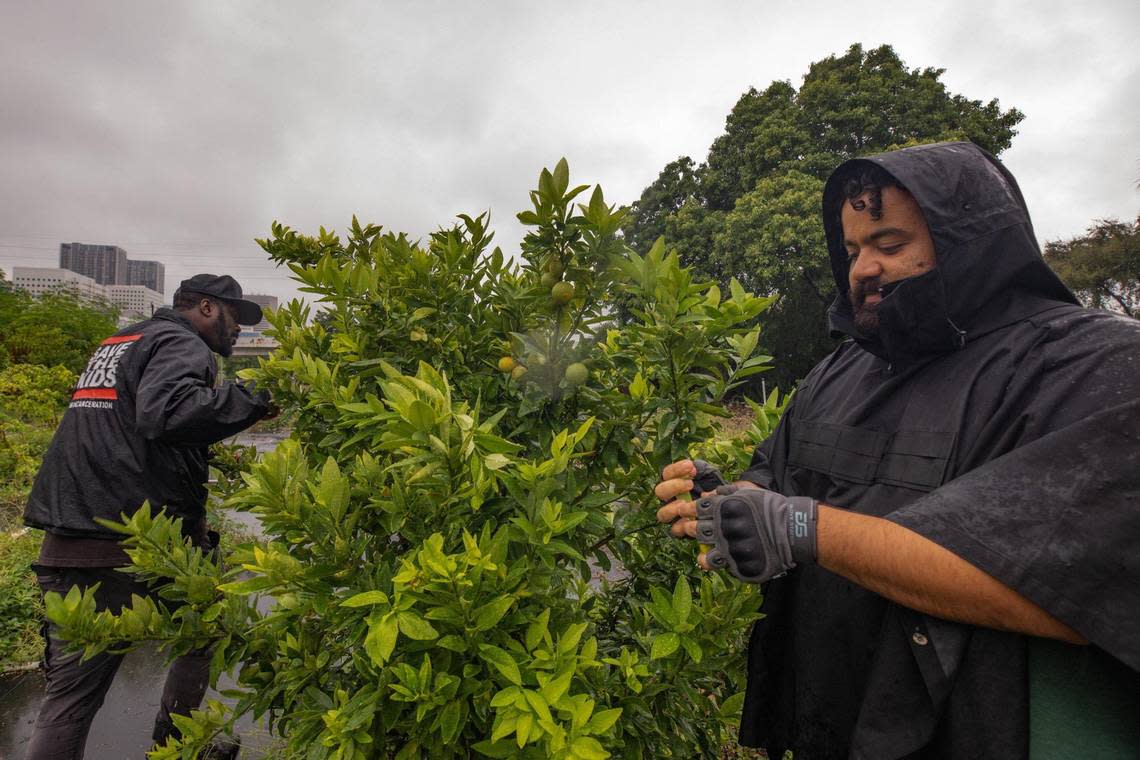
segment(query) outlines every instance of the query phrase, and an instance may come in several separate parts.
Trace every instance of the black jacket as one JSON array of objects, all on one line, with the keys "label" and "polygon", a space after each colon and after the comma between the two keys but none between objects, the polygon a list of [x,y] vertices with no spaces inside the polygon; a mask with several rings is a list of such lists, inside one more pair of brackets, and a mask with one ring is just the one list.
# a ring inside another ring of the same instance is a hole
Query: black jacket
[{"label": "black jacket", "polygon": [[53,438],[34,483],[24,515],[25,524],[67,537],[121,538],[95,522],[95,518],[119,519],[121,513],[132,514],[144,501],[184,519],[184,531],[204,519],[208,476],[207,447],[248,427],[265,415],[269,401],[265,394],[254,395],[240,385],[229,383],[214,388],[217,370],[213,354],[185,317],[168,308],[158,310],[151,319],[125,328],[103,342],[80,377],[71,402]]},{"label": "black jacket", "polygon": [[[856,334],[847,295],[847,262],[837,218],[840,190],[834,176],[824,190],[825,224],[838,293],[830,315],[833,332],[851,337],[805,378],[774,435],[758,449],[746,478],[788,495],[807,495],[831,505],[890,519],[935,541],[1010,586],[1088,638],[1134,679],[1140,669],[1140,342],[1140,321],[1082,309],[1042,260],[1017,183],[994,158],[969,143],[925,146],[861,160],[880,164],[918,200],[935,241],[937,266],[897,285],[879,305],[880,337],[869,341]],[[802,567],[765,587],[764,618],[753,630],[749,655],[749,684],[741,731],[743,743],[767,747],[774,758],[790,746],[798,758],[1019,758],[1026,754],[1028,717],[1026,637],[939,620],[901,607],[819,567]]]}]

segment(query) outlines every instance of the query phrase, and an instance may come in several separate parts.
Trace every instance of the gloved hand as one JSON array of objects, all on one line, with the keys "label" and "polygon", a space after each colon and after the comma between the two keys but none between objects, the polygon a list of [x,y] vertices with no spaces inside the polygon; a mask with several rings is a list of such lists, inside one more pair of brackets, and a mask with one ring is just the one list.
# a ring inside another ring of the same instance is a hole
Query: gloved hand
[{"label": "gloved hand", "polygon": [[696,473],[692,479],[694,484],[690,494],[694,500],[699,499],[702,493],[715,491],[719,487],[728,484],[718,469],[705,460],[695,459],[693,463]]},{"label": "gloved hand", "polygon": [[817,505],[815,500],[805,497],[789,497],[764,489],[742,489],[733,485],[717,487],[715,493],[700,498],[696,504],[696,538],[700,543],[711,545],[704,559],[711,568],[726,568],[736,577],[746,582],[761,583],[783,574],[798,564],[814,563],[816,559],[816,531]]}]

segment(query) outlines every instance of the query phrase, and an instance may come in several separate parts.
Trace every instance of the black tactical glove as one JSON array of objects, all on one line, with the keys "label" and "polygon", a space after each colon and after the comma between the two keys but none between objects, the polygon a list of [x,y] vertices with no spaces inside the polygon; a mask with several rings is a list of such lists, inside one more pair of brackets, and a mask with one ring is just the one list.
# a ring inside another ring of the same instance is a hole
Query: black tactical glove
[{"label": "black tactical glove", "polygon": [[728,484],[718,469],[705,460],[697,459],[692,461],[697,472],[693,478],[694,486],[690,493],[694,500],[699,499],[703,492],[713,492],[719,487]]},{"label": "black tactical glove", "polygon": [[773,491],[725,485],[716,489],[716,493],[701,497],[697,503],[697,541],[712,546],[705,556],[710,568],[726,568],[736,577],[746,582],[761,583],[785,573],[797,564],[814,563],[816,559],[816,530],[817,508],[815,500],[805,497],[786,497]]}]

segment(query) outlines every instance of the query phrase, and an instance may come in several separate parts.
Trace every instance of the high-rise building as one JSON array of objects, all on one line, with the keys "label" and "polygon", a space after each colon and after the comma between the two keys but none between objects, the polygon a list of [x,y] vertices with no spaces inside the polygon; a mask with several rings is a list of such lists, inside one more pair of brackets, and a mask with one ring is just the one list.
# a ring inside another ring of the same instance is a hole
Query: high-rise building
[{"label": "high-rise building", "polygon": [[73,242],[60,244],[60,268],[69,270],[90,278],[102,285],[129,284],[128,260],[126,251],[118,246],[91,244]]},{"label": "high-rise building", "polygon": [[107,290],[91,278],[63,268],[26,267],[18,267],[13,268],[13,285],[26,291],[34,297],[39,297],[47,293],[63,291],[69,291],[82,300],[91,301],[107,300]]},{"label": "high-rise building", "polygon": [[128,271],[127,284],[132,285],[143,286],[160,294],[164,293],[165,269],[164,264],[158,261],[127,259]]},{"label": "high-rise building", "polygon": [[143,285],[106,285],[107,296],[110,301],[120,309],[120,317],[132,320],[136,318],[150,318],[155,310],[163,306],[164,296],[160,293]]},{"label": "high-rise building", "polygon": [[[278,305],[278,298],[272,295],[256,294],[244,294],[244,299],[252,301],[262,307],[263,311],[267,309],[276,309]],[[271,327],[268,321],[264,318],[256,325],[248,328],[248,331],[260,334]]]}]

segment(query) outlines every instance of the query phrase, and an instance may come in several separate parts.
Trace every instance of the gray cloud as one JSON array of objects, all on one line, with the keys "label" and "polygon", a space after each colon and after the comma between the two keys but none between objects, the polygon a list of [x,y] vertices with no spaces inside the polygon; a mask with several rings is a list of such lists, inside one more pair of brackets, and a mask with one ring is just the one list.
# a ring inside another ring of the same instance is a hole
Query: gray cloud
[{"label": "gray cloud", "polygon": [[684,4],[676,2],[583,3],[539,8],[527,3],[360,2],[318,6],[301,2],[181,3],[126,2],[6,4],[0,12],[0,172],[0,266],[54,262],[60,241],[118,242],[135,257],[167,260],[168,287],[197,270],[232,271],[251,289],[291,296],[295,290],[252,243],[275,218],[300,229],[344,228],[353,214],[420,237],[462,213],[491,209],[501,246],[512,251],[523,234],[515,220],[540,169],[566,156],[578,181],[602,183],[611,201],[632,202],[665,163],[685,153],[700,161],[742,91],[782,78],[797,83],[810,62],[859,43],[892,43],[910,67],[941,67],[950,90],[1022,109],[1028,116],[1005,159],[1022,183],[1042,239],[1079,234],[1095,217],[1135,215],[1140,158],[1137,51],[1131,36],[1140,23],[1135,3],[972,2],[891,17],[862,5],[815,2]]}]

